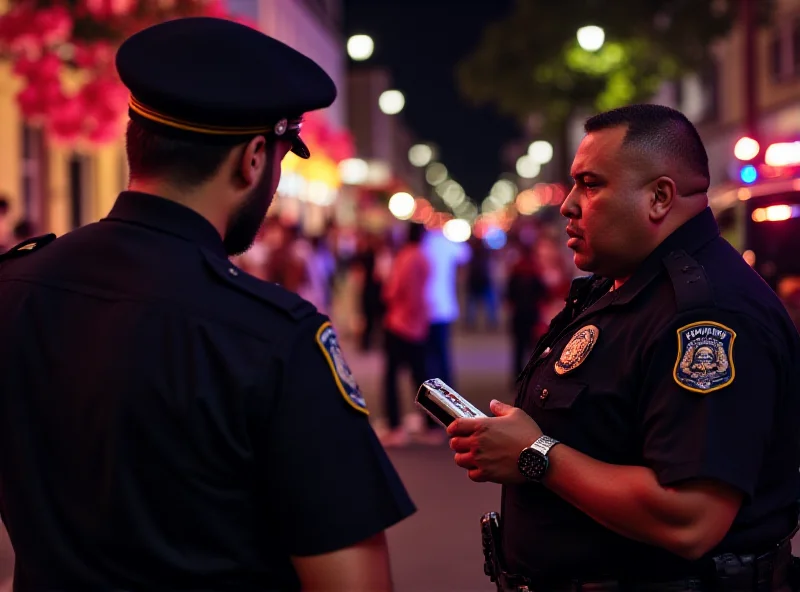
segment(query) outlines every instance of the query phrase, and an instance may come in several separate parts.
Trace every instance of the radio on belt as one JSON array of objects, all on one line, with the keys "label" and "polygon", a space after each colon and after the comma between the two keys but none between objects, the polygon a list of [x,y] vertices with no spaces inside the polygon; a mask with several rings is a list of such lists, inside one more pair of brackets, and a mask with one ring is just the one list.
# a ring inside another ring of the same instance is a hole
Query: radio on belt
[{"label": "radio on belt", "polygon": [[421,386],[415,400],[416,404],[441,425],[446,428],[457,418],[478,418],[487,416],[440,379],[436,378],[425,381]]}]

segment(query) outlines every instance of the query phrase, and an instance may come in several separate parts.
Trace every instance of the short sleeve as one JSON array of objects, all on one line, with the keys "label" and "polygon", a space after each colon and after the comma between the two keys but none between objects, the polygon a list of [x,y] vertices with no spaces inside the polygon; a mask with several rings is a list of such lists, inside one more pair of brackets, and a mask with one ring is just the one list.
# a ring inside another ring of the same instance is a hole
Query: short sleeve
[{"label": "short sleeve", "polygon": [[373,536],[414,513],[415,508],[368,420],[366,405],[341,351],[336,334],[330,323],[316,320],[303,331],[286,359],[280,391],[270,413],[268,433],[261,441],[263,449],[256,452],[258,470],[263,472],[269,484],[269,495],[282,528],[282,545],[291,556],[306,556],[330,552],[347,547]]},{"label": "short sleeve", "polygon": [[665,486],[692,479],[710,479],[724,482],[748,496],[753,496],[769,442],[780,385],[779,374],[780,354],[761,328],[747,316],[716,311],[692,312],[677,319],[646,348],[643,360],[644,383],[641,421],[644,463],[655,471],[660,483]]}]

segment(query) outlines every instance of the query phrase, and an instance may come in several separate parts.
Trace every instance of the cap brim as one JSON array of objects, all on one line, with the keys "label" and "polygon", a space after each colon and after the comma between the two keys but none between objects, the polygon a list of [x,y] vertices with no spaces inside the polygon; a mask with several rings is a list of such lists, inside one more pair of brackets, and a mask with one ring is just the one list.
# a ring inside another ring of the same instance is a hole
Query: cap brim
[{"label": "cap brim", "polygon": [[299,157],[303,159],[308,159],[310,156],[310,150],[300,137],[296,136],[292,141],[292,147],[291,151]]}]

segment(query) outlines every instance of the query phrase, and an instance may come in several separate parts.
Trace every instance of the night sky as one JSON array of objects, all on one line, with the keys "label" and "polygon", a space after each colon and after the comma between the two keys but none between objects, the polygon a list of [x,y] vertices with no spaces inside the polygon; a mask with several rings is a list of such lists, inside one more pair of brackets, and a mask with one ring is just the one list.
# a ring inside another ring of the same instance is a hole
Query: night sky
[{"label": "night sky", "polygon": [[520,134],[514,120],[497,115],[492,107],[474,108],[460,95],[455,78],[455,66],[479,43],[484,26],[508,13],[513,0],[345,0],[345,36],[361,33],[370,35],[375,41],[375,53],[367,63],[389,67],[396,87],[406,95],[406,107],[400,115],[420,140],[433,142],[440,147],[440,159],[473,200],[480,203],[502,172],[500,154],[502,144]]}]

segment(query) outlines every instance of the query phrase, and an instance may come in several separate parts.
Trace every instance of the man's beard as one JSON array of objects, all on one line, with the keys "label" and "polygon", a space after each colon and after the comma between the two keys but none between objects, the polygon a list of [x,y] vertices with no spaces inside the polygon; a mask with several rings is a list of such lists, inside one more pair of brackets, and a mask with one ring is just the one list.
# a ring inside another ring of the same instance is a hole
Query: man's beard
[{"label": "man's beard", "polygon": [[258,184],[237,210],[233,214],[228,223],[223,243],[228,255],[233,256],[242,254],[252,246],[257,236],[273,198],[269,190],[272,183],[271,175],[265,172]]}]

